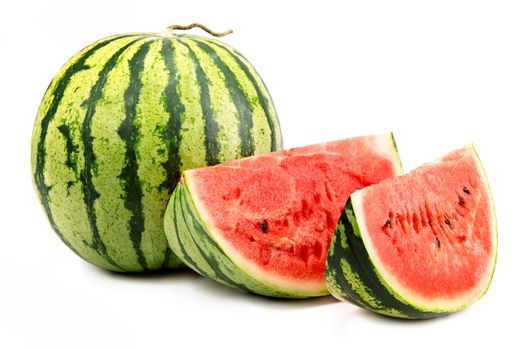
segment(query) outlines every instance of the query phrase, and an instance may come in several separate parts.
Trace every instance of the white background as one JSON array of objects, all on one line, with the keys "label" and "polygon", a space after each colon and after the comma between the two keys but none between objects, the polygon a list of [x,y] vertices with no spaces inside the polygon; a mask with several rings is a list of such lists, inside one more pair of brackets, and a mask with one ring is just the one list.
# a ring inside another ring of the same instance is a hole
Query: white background
[{"label": "white background", "polygon": [[[302,2],[160,1],[85,1],[2,1],[0,5],[0,185],[0,349],[190,349],[211,346],[221,348],[314,348],[371,349],[375,348],[434,349],[501,347],[522,348],[524,240],[522,119],[524,115],[524,3],[517,1],[332,1]],[[492,286],[484,298],[463,312],[437,320],[408,322],[380,317],[329,297],[298,301],[278,301],[257,297],[219,285],[190,272],[146,275],[121,275],[108,273],[83,262],[63,245],[49,227],[32,187],[29,157],[31,130],[40,99],[54,74],[71,55],[94,40],[113,34],[134,31],[160,31],[171,23],[185,24],[199,21],[218,31],[233,28],[235,33],[223,39],[247,56],[265,80],[274,99],[283,130],[286,147],[392,130],[395,134],[406,171],[474,140],[490,179],[499,221],[499,259]]]}]

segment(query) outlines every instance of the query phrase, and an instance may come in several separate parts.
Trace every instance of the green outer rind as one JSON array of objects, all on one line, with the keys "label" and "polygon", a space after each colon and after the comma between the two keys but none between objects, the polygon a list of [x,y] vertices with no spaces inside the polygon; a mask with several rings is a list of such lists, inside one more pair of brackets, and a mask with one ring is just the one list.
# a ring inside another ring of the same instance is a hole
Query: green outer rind
[{"label": "green outer rind", "polygon": [[[233,261],[216,240],[199,213],[188,185],[189,178],[186,177],[178,184],[168,205],[164,219],[165,230],[169,245],[176,255],[180,257],[185,264],[202,275],[226,285],[246,290],[254,293],[272,297],[291,298],[302,298],[327,295],[329,290],[318,290],[301,293],[291,292],[286,288],[269,284],[256,278],[250,273],[242,269],[241,264]],[[394,165],[396,175],[401,175],[403,170],[393,134],[389,133],[392,147],[388,156]]]},{"label": "green outer rind", "polygon": [[31,164],[35,189],[53,230],[68,247],[86,261],[108,270],[129,272],[178,267],[182,264],[168,246],[163,229],[163,213],[182,170],[218,163],[243,156],[264,153],[282,149],[282,137],[278,120],[269,92],[255,70],[247,60],[231,47],[212,38],[149,33],[129,33],[101,39],[80,51],[61,68],[49,86],[42,100],[34,125],[31,149]]},{"label": "green outer rind", "polygon": [[482,298],[486,294],[493,279],[497,263],[498,255],[498,223],[494,201],[493,195],[489,181],[483,164],[479,156],[473,143],[472,142],[469,146],[472,150],[475,155],[483,173],[485,182],[487,186],[489,198],[491,203],[492,212],[493,216],[495,231],[494,240],[495,238],[494,252],[495,256],[494,257],[493,268],[491,272],[491,275],[487,284],[484,290],[479,294],[478,299]]},{"label": "green outer rind", "polygon": [[392,143],[394,151],[396,161],[399,166],[399,174],[398,172],[397,176],[404,174],[404,170],[402,162],[400,157],[400,153],[399,153],[397,144],[393,132],[390,132],[390,136]]},{"label": "green outer rind", "polygon": [[339,300],[351,303],[377,313],[398,318],[417,319],[425,319],[443,316],[464,309],[483,296],[488,290],[493,277],[496,263],[498,239],[497,224],[492,195],[484,168],[473,145],[470,145],[482,169],[488,192],[494,217],[495,232],[494,236],[495,242],[494,261],[489,280],[482,291],[474,299],[455,308],[435,308],[431,309],[412,303],[401,296],[387,281],[380,273],[368,252],[361,235],[358,219],[359,215],[354,211],[351,195],[348,200],[336,228],[328,254],[325,274],[328,291]]},{"label": "green outer rind", "polygon": [[360,231],[350,197],[338,222],[331,242],[326,264],[326,281],[329,292],[339,300],[345,301],[378,313],[385,315],[403,318],[416,319],[434,318],[443,315],[447,312],[429,312],[418,309],[399,299],[390,289],[380,276],[367,252],[361,237]]},{"label": "green outer rind", "polygon": [[169,245],[178,257],[188,266],[200,274],[225,285],[249,291],[254,293],[272,297],[287,298],[303,298],[317,295],[294,293],[288,292],[262,282],[246,273],[226,255],[222,248],[213,238],[206,225],[203,221],[194,202],[186,181],[182,181],[177,186],[169,202],[164,219],[165,230]]}]

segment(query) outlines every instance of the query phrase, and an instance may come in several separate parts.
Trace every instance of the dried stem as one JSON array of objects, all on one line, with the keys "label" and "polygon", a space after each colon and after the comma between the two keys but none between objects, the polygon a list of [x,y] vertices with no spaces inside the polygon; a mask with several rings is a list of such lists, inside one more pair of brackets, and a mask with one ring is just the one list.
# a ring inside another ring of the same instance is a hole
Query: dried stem
[{"label": "dried stem", "polygon": [[230,34],[234,31],[233,30],[229,30],[222,32],[216,32],[199,23],[193,23],[186,26],[174,24],[167,27],[165,31],[183,30],[188,30],[196,27],[201,29],[213,36],[218,37],[226,36],[226,35]]}]

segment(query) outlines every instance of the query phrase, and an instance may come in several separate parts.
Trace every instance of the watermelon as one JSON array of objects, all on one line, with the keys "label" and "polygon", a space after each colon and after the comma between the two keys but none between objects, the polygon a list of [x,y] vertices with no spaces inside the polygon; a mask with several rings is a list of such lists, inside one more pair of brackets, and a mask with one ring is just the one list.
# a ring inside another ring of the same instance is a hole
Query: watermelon
[{"label": "watermelon", "polygon": [[182,262],[169,250],[163,230],[163,215],[170,196],[183,170],[282,149],[282,141],[280,127],[270,95],[260,77],[246,58],[229,46],[214,39],[191,35],[179,35],[167,30],[164,34],[134,33],[112,36],[93,43],[72,57],[56,74],[42,100],[35,122],[31,146],[33,180],[40,201],[53,229],[67,246],[88,262],[112,271],[140,271],[179,266]]},{"label": "watermelon", "polygon": [[226,285],[268,296],[295,298],[325,295],[327,290],[324,278],[325,261],[331,237],[339,216],[350,193],[356,190],[395,176],[401,173],[401,166],[392,134],[385,134],[336,141],[246,158],[211,167],[185,171],[171,198],[165,214],[165,232],[171,247],[184,263],[199,273]]},{"label": "watermelon", "polygon": [[348,201],[338,223],[329,251],[326,267],[326,280],[329,291],[337,298],[385,315],[403,318],[431,318],[461,310],[480,298],[487,290],[494,272],[497,248],[497,236],[495,212],[487,180],[480,161],[472,145],[450,153],[434,163],[425,165],[408,174],[355,192]]}]

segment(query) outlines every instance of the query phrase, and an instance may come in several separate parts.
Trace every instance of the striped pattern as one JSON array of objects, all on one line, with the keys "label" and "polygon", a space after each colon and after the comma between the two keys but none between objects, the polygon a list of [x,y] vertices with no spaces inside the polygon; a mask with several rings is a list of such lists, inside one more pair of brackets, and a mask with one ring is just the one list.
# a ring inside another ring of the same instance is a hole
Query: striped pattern
[{"label": "striped pattern", "polygon": [[[392,133],[379,135],[372,135],[306,146],[226,163],[217,166],[185,171],[169,202],[164,219],[164,228],[169,245],[185,264],[202,275],[228,286],[271,297],[302,298],[328,295],[324,279],[325,259],[328,247],[337,219],[349,194],[360,188],[402,174],[402,168]],[[308,173],[311,181],[305,180],[298,174]],[[288,190],[290,196],[279,196]]]},{"label": "striped pattern", "polygon": [[216,40],[201,37],[131,33],[107,38],[94,43],[81,51],[62,67],[51,83],[42,100],[34,127],[32,142],[32,168],[35,187],[51,226],[64,243],[84,259],[98,266],[115,271],[139,271],[178,266],[182,262],[169,250],[163,230],[163,214],[169,198],[183,170],[208,165],[255,154],[265,153],[282,148],[282,137],[274,107],[264,83],[247,60],[232,48]]},{"label": "striped pattern", "polygon": [[329,292],[339,300],[346,301],[378,313],[399,318],[422,319],[443,316],[447,312],[434,312],[421,310],[399,299],[378,273],[364,245],[350,197],[339,220],[331,243],[326,265],[326,281]]},{"label": "striped pattern", "polygon": [[292,298],[308,297],[306,295],[294,294],[266,284],[243,271],[228,256],[211,236],[194,203],[190,192],[185,182],[181,182],[175,189],[168,205],[164,219],[165,223],[166,236],[175,254],[181,258],[183,262],[195,271],[204,276],[215,280],[228,286],[246,290],[258,294],[275,297]]}]

